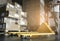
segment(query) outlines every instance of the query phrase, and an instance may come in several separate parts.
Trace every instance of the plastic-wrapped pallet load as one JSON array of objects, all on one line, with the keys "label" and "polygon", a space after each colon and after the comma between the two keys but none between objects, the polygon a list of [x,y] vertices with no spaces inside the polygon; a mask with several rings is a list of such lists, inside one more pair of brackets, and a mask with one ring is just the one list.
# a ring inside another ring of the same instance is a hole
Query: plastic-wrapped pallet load
[{"label": "plastic-wrapped pallet load", "polygon": [[27,13],[22,11],[21,14],[21,16],[26,17],[27,17]]},{"label": "plastic-wrapped pallet load", "polygon": [[14,7],[15,9],[14,5],[13,5],[9,3],[8,3],[6,7],[6,10],[13,10],[11,11],[15,10]]},{"label": "plastic-wrapped pallet load", "polygon": [[4,22],[6,22],[6,32],[9,31],[20,31],[20,25],[17,23],[18,21],[8,18],[6,18],[5,17]]},{"label": "plastic-wrapped pallet load", "polygon": [[21,19],[20,24],[21,31],[26,31],[27,29],[27,22],[23,20],[22,21]]},{"label": "plastic-wrapped pallet load", "polygon": [[27,25],[27,13],[22,11],[22,7],[17,3],[15,3],[15,7],[18,12],[17,13],[19,14],[20,18],[20,24],[19,22],[20,26],[20,30],[22,31],[26,31]]},{"label": "plastic-wrapped pallet load", "polygon": [[[9,14],[8,16],[7,19],[5,19],[5,21],[7,25],[6,25],[6,30],[19,30],[20,32],[22,30],[24,31],[26,28],[25,26],[27,26],[27,20],[26,17],[27,17],[27,13],[22,11],[22,7],[19,4],[15,3],[15,5],[13,5],[9,3],[8,2],[7,9],[9,11]],[[20,29],[20,28],[22,28]],[[21,12],[22,12],[22,13]],[[6,21],[7,20],[7,21]],[[22,26],[21,25],[22,25]],[[24,26],[24,27],[23,27]],[[24,29],[23,29],[24,28]]]},{"label": "plastic-wrapped pallet load", "polygon": [[20,25],[27,25],[27,20],[22,18],[20,20]]},{"label": "plastic-wrapped pallet load", "polygon": [[27,13],[22,11],[21,12],[20,17],[21,15],[20,21],[21,31],[27,31]]},{"label": "plastic-wrapped pallet load", "polygon": [[19,16],[17,12],[16,14],[17,11],[14,5],[13,5],[9,3],[7,5],[7,9],[5,9],[9,11],[9,13],[8,18],[7,16],[4,20],[6,23],[6,32],[10,30],[11,31],[20,31],[20,25],[18,24],[19,22],[18,18],[19,20]]},{"label": "plastic-wrapped pallet load", "polygon": [[22,6],[17,3],[15,3],[15,6],[16,10],[21,11],[22,11]]}]

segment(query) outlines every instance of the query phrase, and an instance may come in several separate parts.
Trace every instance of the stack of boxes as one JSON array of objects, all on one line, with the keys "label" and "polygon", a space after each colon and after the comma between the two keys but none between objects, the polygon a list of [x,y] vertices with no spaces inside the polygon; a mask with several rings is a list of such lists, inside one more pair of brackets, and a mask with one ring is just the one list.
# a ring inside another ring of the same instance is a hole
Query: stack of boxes
[{"label": "stack of boxes", "polygon": [[[9,13],[8,17],[6,17],[4,18],[4,22],[6,22],[6,32],[11,31],[22,31],[22,29],[25,30],[26,29],[26,26],[24,25],[27,25],[27,21],[26,18],[27,17],[25,12],[22,11],[22,8],[19,4],[15,3],[15,5],[13,5],[9,3],[8,2],[7,9],[5,10],[9,11]],[[25,28],[23,28],[24,26],[25,26]]]},{"label": "stack of boxes", "polygon": [[21,31],[28,31],[27,28],[27,13],[25,12],[21,12],[21,17],[20,21]]}]

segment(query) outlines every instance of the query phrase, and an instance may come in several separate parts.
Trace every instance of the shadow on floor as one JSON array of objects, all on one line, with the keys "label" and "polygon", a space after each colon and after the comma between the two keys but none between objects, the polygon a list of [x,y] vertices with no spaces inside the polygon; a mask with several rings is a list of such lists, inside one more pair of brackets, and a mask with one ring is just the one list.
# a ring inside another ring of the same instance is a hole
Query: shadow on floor
[{"label": "shadow on floor", "polygon": [[[60,41],[60,39],[58,39],[56,35],[55,39],[51,40],[52,39],[39,39],[41,38],[37,39],[23,39],[16,37],[5,37],[4,35],[0,35],[0,41]],[[51,36],[51,38],[52,38],[52,37]]]}]

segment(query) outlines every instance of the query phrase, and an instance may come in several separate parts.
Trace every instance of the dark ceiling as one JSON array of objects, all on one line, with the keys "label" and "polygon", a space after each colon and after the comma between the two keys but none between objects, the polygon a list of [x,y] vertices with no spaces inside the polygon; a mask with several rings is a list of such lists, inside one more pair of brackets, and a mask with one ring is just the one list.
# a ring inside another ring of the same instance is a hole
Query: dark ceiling
[{"label": "dark ceiling", "polygon": [[[12,2],[16,2],[20,4],[21,5],[22,5],[22,1],[24,0],[12,0]],[[46,5],[48,3],[54,0],[44,0]]]},{"label": "dark ceiling", "polygon": [[24,0],[12,0],[12,2],[16,2],[20,4],[21,5],[22,5],[22,1]]}]

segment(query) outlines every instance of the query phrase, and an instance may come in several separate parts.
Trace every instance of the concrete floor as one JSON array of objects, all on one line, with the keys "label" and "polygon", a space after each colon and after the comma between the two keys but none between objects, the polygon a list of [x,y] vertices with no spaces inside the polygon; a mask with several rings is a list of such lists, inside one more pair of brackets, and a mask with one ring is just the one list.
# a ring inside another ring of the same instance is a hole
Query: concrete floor
[{"label": "concrete floor", "polygon": [[41,38],[33,39],[21,39],[17,37],[10,37],[0,36],[0,41],[60,41],[60,40],[56,39],[58,38],[56,36],[54,40],[51,36],[51,38],[47,38],[43,39],[44,38],[40,39]]}]

